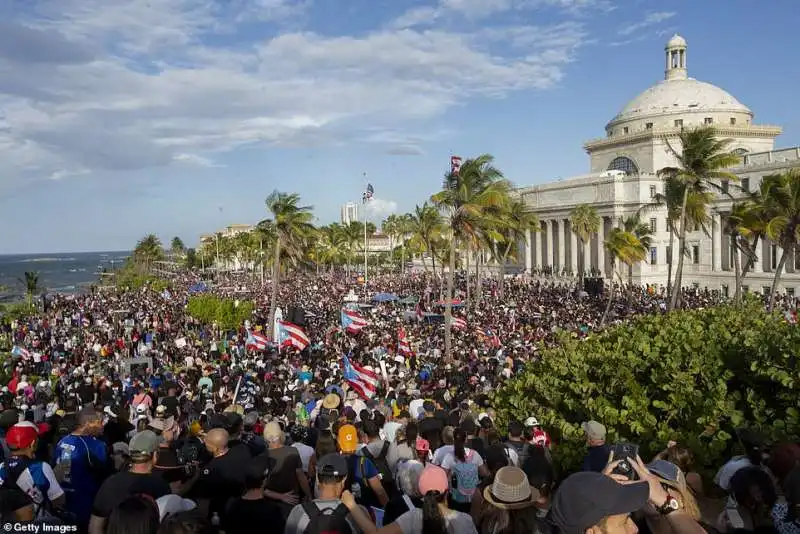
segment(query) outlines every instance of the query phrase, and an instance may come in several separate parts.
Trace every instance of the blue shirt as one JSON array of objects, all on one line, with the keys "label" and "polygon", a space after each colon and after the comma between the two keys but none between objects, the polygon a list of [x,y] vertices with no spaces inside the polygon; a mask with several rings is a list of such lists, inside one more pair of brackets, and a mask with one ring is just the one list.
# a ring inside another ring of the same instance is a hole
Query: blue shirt
[{"label": "blue shirt", "polygon": [[609,445],[605,444],[604,445],[588,447],[587,453],[584,459],[582,467],[582,471],[602,472],[602,471],[608,463],[610,453],[611,449]]},{"label": "blue shirt", "polygon": [[93,503],[100,486],[90,466],[89,455],[92,454],[92,462],[97,462],[102,465],[95,465],[96,469],[104,466],[108,460],[106,444],[96,437],[68,435],[59,441],[54,450],[53,463],[57,466],[68,459],[70,463],[70,467],[64,478],[62,484],[66,497],[66,508],[77,516],[79,522],[88,522],[90,517]]}]

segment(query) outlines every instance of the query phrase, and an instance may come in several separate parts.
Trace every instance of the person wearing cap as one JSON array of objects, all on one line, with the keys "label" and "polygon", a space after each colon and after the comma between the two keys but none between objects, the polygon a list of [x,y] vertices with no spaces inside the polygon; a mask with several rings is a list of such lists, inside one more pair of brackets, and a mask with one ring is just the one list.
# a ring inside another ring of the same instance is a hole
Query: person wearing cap
[{"label": "person wearing cap", "polygon": [[7,487],[20,489],[28,495],[33,502],[36,518],[43,518],[50,514],[48,509],[52,507],[59,508],[64,504],[64,493],[50,465],[45,462],[35,460],[34,456],[39,437],[39,428],[31,422],[20,422],[11,427],[6,434],[5,439],[12,453],[0,466],[0,485]]},{"label": "person wearing cap", "polygon": [[620,461],[609,462],[602,473],[586,471],[573,474],[564,480],[553,497],[548,519],[561,534],[635,534],[638,530],[631,517],[632,513],[643,510],[649,502],[665,518],[673,532],[683,534],[704,534],[705,530],[689,515],[682,511],[659,481],[637,457],[630,461],[640,480],[632,483],[621,476],[610,474]]},{"label": "person wearing cap", "polygon": [[551,439],[549,435],[541,426],[537,418],[532,416],[526,419],[524,423],[525,427],[525,434],[526,438],[531,445],[543,447],[549,449],[552,445]]},{"label": "person wearing cap", "polygon": [[348,476],[348,465],[345,457],[339,454],[332,453],[324,456],[317,461],[316,480],[320,495],[312,501],[297,505],[291,511],[286,521],[285,534],[304,534],[310,523],[312,516],[316,518],[323,514],[336,516],[330,520],[338,523],[340,532],[345,532],[348,527],[351,533],[368,532],[375,532],[375,526],[366,511],[357,504],[353,495],[346,487]]},{"label": "person wearing cap", "polygon": [[170,487],[163,478],[153,473],[153,468],[157,461],[157,455],[160,438],[151,430],[145,430],[135,434],[128,444],[130,463],[129,468],[111,476],[102,483],[93,504],[89,526],[89,534],[104,534],[108,518],[115,507],[129,496],[139,494],[147,495],[155,500],[163,496],[171,493]]},{"label": "person wearing cap", "polygon": [[84,527],[88,525],[94,500],[102,482],[102,477],[110,475],[112,471],[107,446],[100,438],[104,428],[102,418],[91,406],[86,406],[77,414],[76,427],[72,432],[58,441],[53,452],[53,462],[55,472],[66,494],[66,509],[75,515],[78,525]]},{"label": "person wearing cap", "polygon": [[423,502],[422,508],[415,508],[399,516],[394,522],[384,526],[378,530],[378,534],[423,534],[423,525],[436,525],[436,531],[463,534],[478,534],[471,515],[450,509],[447,503],[447,497],[449,490],[449,482],[447,472],[442,468],[429,463],[422,471],[419,477],[418,486]]},{"label": "person wearing cap", "polygon": [[265,486],[265,495],[280,502],[285,518],[293,506],[298,503],[301,495],[309,498],[313,495],[308,480],[304,471],[301,457],[297,449],[293,447],[285,445],[286,437],[284,430],[278,422],[273,421],[264,426],[263,437],[267,444],[267,452],[253,459],[254,463],[262,468],[262,472],[269,471],[270,475]]},{"label": "person wearing cap", "polygon": [[251,456],[255,457],[266,452],[266,443],[263,437],[256,429],[259,422],[259,414],[255,411],[249,411],[243,418],[243,427],[240,440],[249,447]]},{"label": "person wearing cap", "polygon": [[587,452],[582,465],[582,470],[586,471],[601,472],[606,467],[611,449],[605,442],[606,434],[606,427],[597,421],[592,420],[581,424],[586,437]]},{"label": "person wearing cap", "polygon": [[340,427],[337,433],[337,445],[340,452],[347,462],[351,488],[358,488],[354,493],[360,505],[382,508],[388,503],[389,499],[382,482],[381,473],[372,461],[366,456],[357,454],[359,443],[359,436],[357,428],[349,423]]}]

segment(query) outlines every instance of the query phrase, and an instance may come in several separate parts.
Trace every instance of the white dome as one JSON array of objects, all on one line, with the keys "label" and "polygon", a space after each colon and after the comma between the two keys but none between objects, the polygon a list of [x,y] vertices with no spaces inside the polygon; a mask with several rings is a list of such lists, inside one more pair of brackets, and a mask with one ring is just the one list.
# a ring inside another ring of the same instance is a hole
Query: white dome
[{"label": "white dome", "polygon": [[662,81],[644,91],[625,106],[619,114],[612,119],[611,123],[615,123],[643,118],[654,115],[716,111],[742,113],[752,116],[752,111],[724,90],[712,84],[689,78]]},{"label": "white dome", "polygon": [[667,48],[680,47],[687,47],[687,41],[677,33],[667,42],[666,46]]}]

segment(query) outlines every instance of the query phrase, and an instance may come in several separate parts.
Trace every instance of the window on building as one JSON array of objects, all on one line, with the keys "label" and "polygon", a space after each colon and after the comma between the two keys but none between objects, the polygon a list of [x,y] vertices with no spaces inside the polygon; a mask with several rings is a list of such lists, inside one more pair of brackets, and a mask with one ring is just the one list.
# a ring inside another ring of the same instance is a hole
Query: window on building
[{"label": "window on building", "polygon": [[627,174],[638,174],[638,168],[634,162],[628,157],[621,156],[613,159],[606,170],[619,170],[624,172]]},{"label": "window on building", "polygon": [[650,250],[650,264],[653,265],[657,265],[657,247],[651,247]]},{"label": "window on building", "polygon": [[657,232],[657,219],[655,218],[650,218],[650,231],[653,233]]},{"label": "window on building", "polygon": [[743,285],[742,288],[742,292],[746,294],[747,293],[749,293],[749,286],[745,285]]},{"label": "window on building", "polygon": [[778,254],[777,245],[771,243],[770,250],[770,267],[773,271],[777,269],[778,258]]},{"label": "window on building", "polygon": [[730,120],[730,125],[736,125],[736,119],[735,117],[731,117]]},{"label": "window on building", "polygon": [[742,178],[741,181],[741,187],[742,191],[747,192],[749,192],[750,188],[750,179],[748,178]]},{"label": "window on building", "polygon": [[692,248],[692,260],[694,264],[699,264],[700,262],[700,249],[699,245],[693,245]]},{"label": "window on building", "polygon": [[729,189],[729,181],[727,180],[722,180],[721,183],[721,188],[723,193],[728,193]]},{"label": "window on building", "polygon": [[672,261],[672,248],[671,246],[667,246],[666,249],[666,262],[671,265]]},{"label": "window on building", "polygon": [[647,130],[652,130],[653,128],[653,123],[651,122],[649,122],[645,124]]},{"label": "window on building", "polygon": [[699,282],[693,282],[692,285],[693,289],[698,290],[699,290],[700,286]]},{"label": "window on building", "polygon": [[713,124],[713,118],[709,117],[705,117],[707,118],[704,118],[704,124],[708,125]]},{"label": "window on building", "polygon": [[762,294],[766,296],[771,294],[771,286],[765,285],[766,286],[762,286]]},{"label": "window on building", "polygon": [[650,185],[649,189],[650,191],[650,197],[651,199],[655,198],[655,197],[657,193],[657,187],[654,185]]},{"label": "window on building", "polygon": [[795,289],[792,287],[787,287],[786,290],[786,295],[790,297],[794,297],[795,293]]},{"label": "window on building", "polygon": [[674,122],[674,126],[677,127],[683,127],[683,120],[681,119],[676,119]]},{"label": "window on building", "polygon": [[749,151],[745,148],[738,148],[732,151],[732,152],[737,155],[742,156],[747,155]]},{"label": "window on building", "polygon": [[623,127],[623,132],[624,134],[628,134],[629,132],[629,128],[627,127]]},{"label": "window on building", "polygon": [[794,257],[794,270],[796,271],[800,271],[800,251],[795,251],[793,255]]},{"label": "window on building", "polygon": [[729,287],[727,284],[723,284],[721,287],[722,294],[725,298],[729,297]]}]

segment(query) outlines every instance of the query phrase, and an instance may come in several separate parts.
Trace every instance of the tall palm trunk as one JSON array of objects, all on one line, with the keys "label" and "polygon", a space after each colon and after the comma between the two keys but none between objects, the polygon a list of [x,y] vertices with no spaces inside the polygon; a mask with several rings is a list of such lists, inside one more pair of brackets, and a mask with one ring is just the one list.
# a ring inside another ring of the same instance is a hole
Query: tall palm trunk
[{"label": "tall palm trunk", "polygon": [[678,301],[682,286],[682,278],[684,263],[686,235],[686,211],[689,192],[689,184],[686,184],[683,194],[679,235],[679,256],[675,279],[675,286],[671,298],[669,310],[673,310],[678,306]]},{"label": "tall palm trunk", "polygon": [[674,252],[674,238],[675,236],[674,229],[671,222],[669,225],[669,247],[670,253],[667,258],[668,264],[667,292],[671,297],[672,283],[673,262]]},{"label": "tall palm trunk", "polygon": [[276,239],[275,252],[275,256],[273,266],[272,286],[270,306],[268,331],[271,335],[274,331],[275,314],[277,307],[277,301],[279,293],[280,260],[282,249],[282,239],[280,236]]},{"label": "tall palm trunk", "polygon": [[401,264],[400,273],[404,273],[405,271],[405,244],[401,242]]},{"label": "tall palm trunk", "polygon": [[455,250],[456,246],[454,237],[449,252],[449,271],[447,279],[447,297],[445,303],[445,357],[448,362],[452,360],[451,333],[452,308],[453,294],[453,289],[455,274],[455,263],[456,265]]},{"label": "tall palm trunk", "polygon": [[482,299],[482,295],[481,272],[480,267],[482,263],[483,257],[483,253],[479,250],[476,257],[475,268],[475,275],[476,279],[475,286],[475,301],[476,305],[480,303]]},{"label": "tall palm trunk", "polygon": [[740,261],[740,253],[738,239],[738,235],[734,233],[731,238],[735,240],[735,244],[732,248],[732,261],[734,265],[735,281],[735,289],[734,300],[737,304],[741,302],[741,293],[742,279]]},{"label": "tall palm trunk", "polygon": [[578,262],[578,291],[582,291],[584,286],[585,256],[585,250],[586,244],[583,239],[583,237],[579,237],[580,244]]},{"label": "tall palm trunk", "polygon": [[777,266],[771,289],[769,302],[768,311],[772,312],[774,307],[776,293],[778,284],[781,278],[784,267],[788,257],[794,246],[793,242],[789,247],[784,248]]},{"label": "tall palm trunk", "polygon": [[469,264],[470,254],[468,250],[465,255],[465,274],[466,292],[466,296],[465,307],[468,308],[470,304],[470,300],[471,292],[469,281]]},{"label": "tall palm trunk", "polygon": [[613,302],[615,290],[613,274],[613,263],[612,266],[612,273],[611,282],[609,286],[609,296],[600,324],[601,327],[605,325],[611,306]]}]

